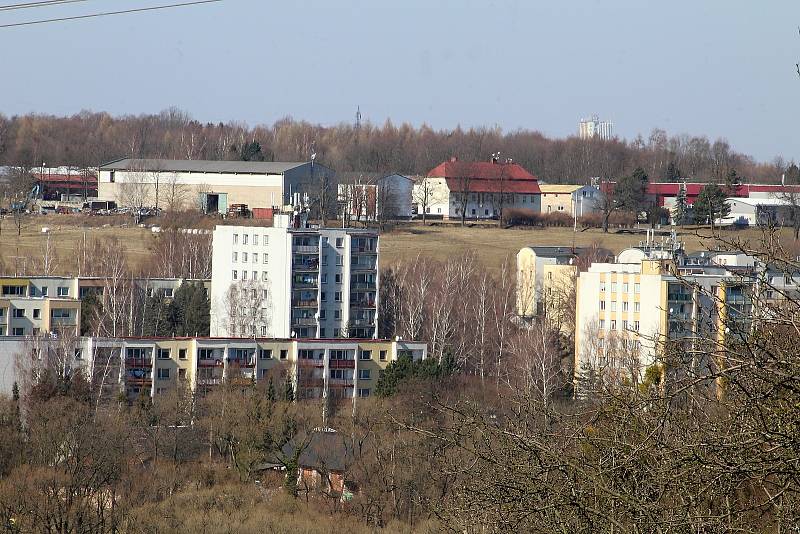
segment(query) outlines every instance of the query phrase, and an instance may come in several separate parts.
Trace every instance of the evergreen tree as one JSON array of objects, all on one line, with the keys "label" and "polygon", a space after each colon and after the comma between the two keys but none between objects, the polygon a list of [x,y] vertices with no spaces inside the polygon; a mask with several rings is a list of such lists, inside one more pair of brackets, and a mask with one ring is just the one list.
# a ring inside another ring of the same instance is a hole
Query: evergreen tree
[{"label": "evergreen tree", "polygon": [[267,393],[267,397],[269,401],[273,402],[277,400],[276,393],[272,376],[271,375],[268,382]]},{"label": "evergreen tree", "polygon": [[210,332],[210,303],[204,286],[200,283],[183,283],[175,293],[173,300],[169,303],[168,315],[169,330],[179,336],[207,336]]},{"label": "evergreen tree", "polygon": [[170,320],[170,307],[165,301],[163,295],[157,291],[151,296],[147,297],[145,304],[145,312],[143,320],[142,329],[143,335],[148,336],[167,336],[171,334],[171,329],[173,325]]},{"label": "evergreen tree", "polygon": [[726,201],[727,196],[724,190],[718,184],[710,183],[703,188],[694,203],[694,211],[696,223],[703,224],[710,220],[711,227],[713,232],[715,219],[721,219],[729,215],[730,211],[730,207]]},{"label": "evergreen tree", "polygon": [[81,319],[80,332],[82,336],[86,336],[93,335],[96,331],[96,322],[103,316],[102,309],[102,303],[95,292],[91,291],[84,296],[81,300]]},{"label": "evergreen tree", "polygon": [[785,172],[785,184],[800,184],[800,169],[795,163],[791,163],[787,168]]},{"label": "evergreen tree", "polygon": [[686,183],[681,183],[678,193],[676,197],[675,205],[672,216],[675,224],[678,225],[683,225],[688,219],[689,209],[686,190]]},{"label": "evergreen tree", "polygon": [[20,399],[19,387],[17,381],[14,381],[12,387],[12,400],[17,403]]},{"label": "evergreen tree", "polygon": [[743,183],[743,179],[734,168],[730,169],[725,178],[725,184],[724,191],[727,196],[733,196],[737,194],[742,183]]},{"label": "evergreen tree", "polygon": [[375,395],[383,397],[393,396],[399,389],[402,384],[412,379],[435,380],[451,374],[455,369],[454,361],[450,355],[446,354],[441,364],[432,358],[414,361],[410,356],[404,355],[389,364],[379,378],[375,390]]},{"label": "evergreen tree", "polygon": [[249,143],[245,143],[242,147],[240,156],[243,161],[265,161],[266,158],[262,152],[262,147],[257,141],[253,140],[253,141]]},{"label": "evergreen tree", "polygon": [[294,387],[290,375],[287,373],[284,386],[283,399],[285,401],[292,402],[295,400],[295,396]]},{"label": "evergreen tree", "polygon": [[674,162],[670,162],[667,167],[664,174],[664,180],[668,182],[677,182],[682,179],[682,175],[681,171],[677,167]]}]

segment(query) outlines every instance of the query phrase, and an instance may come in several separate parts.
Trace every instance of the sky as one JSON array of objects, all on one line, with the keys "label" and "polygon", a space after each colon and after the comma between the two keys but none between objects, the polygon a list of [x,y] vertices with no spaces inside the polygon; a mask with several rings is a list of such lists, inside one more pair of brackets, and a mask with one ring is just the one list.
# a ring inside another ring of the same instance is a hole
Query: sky
[{"label": "sky", "polygon": [[[267,124],[286,116],[326,125],[353,121],[357,106],[371,123],[425,123],[436,129],[477,126],[538,130],[551,137],[575,135],[580,117],[596,114],[613,122],[616,135],[629,139],[658,127],[670,133],[726,138],[736,150],[768,162],[777,156],[800,161],[800,80],[794,66],[800,59],[800,0],[516,0],[348,0],[225,0],[213,4],[31,26],[0,28],[0,113],[11,115],[33,112],[67,115],[86,109],[115,115],[153,113],[175,105],[201,121],[244,121],[250,125]],[[0,0],[0,24],[172,3],[180,0],[93,0],[35,9],[1,10],[23,0]]]}]

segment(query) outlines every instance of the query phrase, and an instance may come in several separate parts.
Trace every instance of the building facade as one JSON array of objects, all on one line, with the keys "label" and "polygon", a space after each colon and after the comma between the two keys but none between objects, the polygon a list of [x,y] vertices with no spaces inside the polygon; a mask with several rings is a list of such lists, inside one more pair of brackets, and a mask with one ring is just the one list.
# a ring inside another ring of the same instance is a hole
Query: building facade
[{"label": "building facade", "polygon": [[424,177],[418,178],[413,188],[413,201],[416,206],[416,212],[445,219],[459,219],[463,216],[468,219],[488,219],[500,217],[504,209],[517,208],[541,211],[541,197],[538,179],[518,164],[508,161],[502,162],[494,156],[490,162],[461,162],[454,158],[437,166]]},{"label": "building facade", "polygon": [[366,222],[384,220],[390,220],[409,219],[412,214],[412,196],[413,180],[399,173],[371,178],[356,177],[351,181],[338,184],[338,200],[340,207],[340,217],[345,221],[359,221]]},{"label": "building facade", "polygon": [[372,338],[377,336],[379,238],[376,232],[362,229],[289,228],[287,216],[276,216],[274,227],[217,226],[213,236],[211,315],[211,335],[216,336],[239,336],[323,338],[357,337]]},{"label": "building facade", "polygon": [[540,184],[541,196],[541,212],[546,214],[553,213],[563,213],[579,217],[593,213],[599,209],[600,195],[599,188],[589,185]]},{"label": "building facade", "polygon": [[555,298],[571,291],[570,283],[574,284],[574,277],[577,271],[575,261],[577,257],[584,249],[580,248],[549,246],[529,246],[521,248],[517,255],[517,293],[516,304],[518,316],[528,318],[544,313],[544,303],[546,295]]}]

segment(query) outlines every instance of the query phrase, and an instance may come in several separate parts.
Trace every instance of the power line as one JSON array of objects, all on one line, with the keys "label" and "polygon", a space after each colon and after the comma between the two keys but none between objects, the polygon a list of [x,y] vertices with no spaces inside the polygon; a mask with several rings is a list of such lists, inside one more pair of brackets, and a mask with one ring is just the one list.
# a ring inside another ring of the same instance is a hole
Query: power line
[{"label": "power line", "polygon": [[43,7],[47,7],[56,5],[80,2],[84,2],[88,0],[45,0],[43,1],[29,2],[0,6],[0,11],[5,11]]},{"label": "power line", "polygon": [[14,27],[65,21],[84,19],[107,16],[149,11],[173,8],[219,2],[224,0],[198,0],[187,2],[157,6],[142,8],[138,8],[116,11],[66,17],[38,20],[16,23],[4,24],[0,25],[0,29]]}]

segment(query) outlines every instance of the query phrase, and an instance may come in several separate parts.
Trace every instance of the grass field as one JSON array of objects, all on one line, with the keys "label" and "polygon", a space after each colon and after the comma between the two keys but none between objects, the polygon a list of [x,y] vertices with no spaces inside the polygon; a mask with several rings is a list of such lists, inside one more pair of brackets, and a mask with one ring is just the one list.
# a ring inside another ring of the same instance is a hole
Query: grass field
[{"label": "grass field", "polygon": [[[384,267],[418,255],[443,260],[469,252],[476,253],[480,262],[493,271],[499,269],[507,257],[513,261],[513,257],[523,245],[572,245],[574,237],[576,246],[584,246],[596,243],[615,252],[639,243],[644,236],[611,232],[606,234],[595,228],[573,234],[572,228],[535,228],[463,227],[456,225],[432,225],[413,224],[400,226],[381,236],[381,262]],[[127,256],[131,265],[137,265],[147,256],[154,237],[149,229],[137,227],[125,218],[60,215],[30,216],[24,220],[20,237],[12,218],[4,218],[0,227],[0,258],[8,270],[16,263],[15,256],[26,256],[30,258],[41,258],[47,237],[41,230],[44,226],[50,229],[50,238],[57,251],[61,271],[68,272],[75,271],[75,252],[85,235],[87,240],[94,238],[115,237],[122,241],[127,250]],[[700,238],[697,234],[710,235],[710,230],[681,229],[680,239],[685,242],[688,251],[714,248],[714,240]],[[724,236],[756,241],[762,233],[755,228],[736,232],[723,232]],[[213,221],[203,221],[203,227],[208,227]],[[789,239],[788,229],[784,235]]]}]

